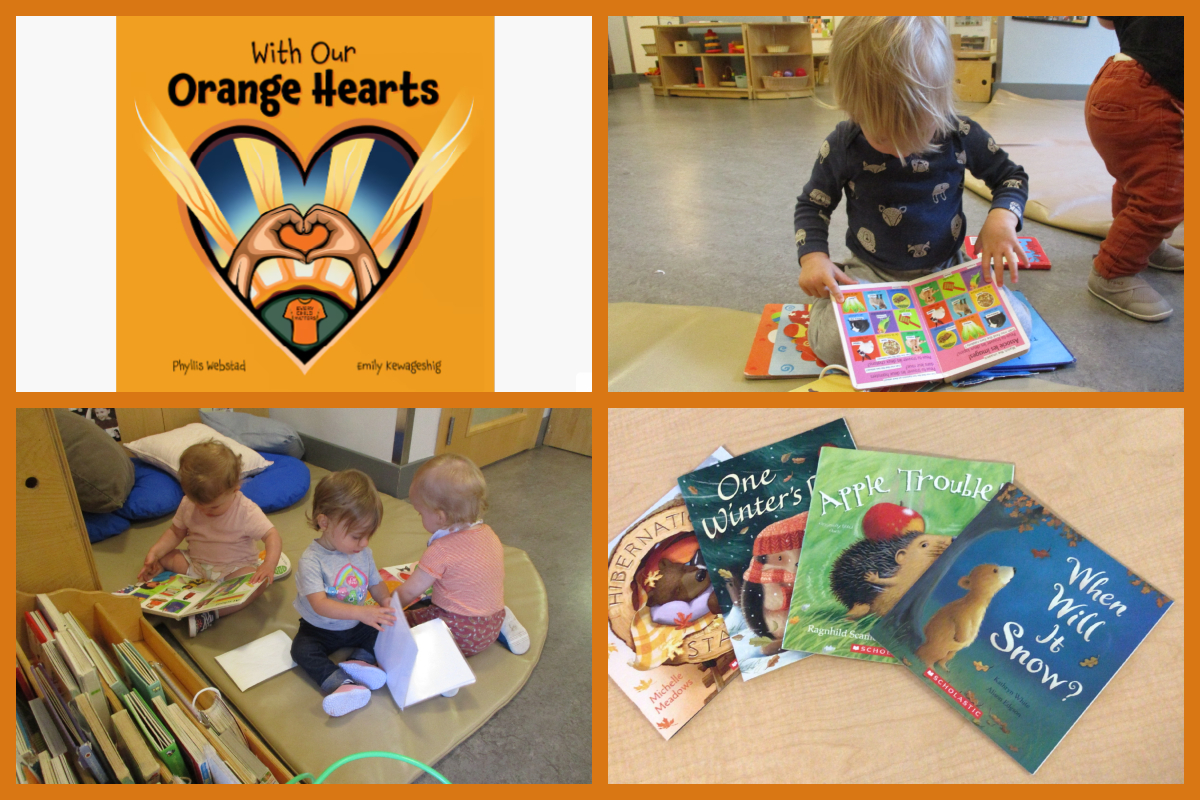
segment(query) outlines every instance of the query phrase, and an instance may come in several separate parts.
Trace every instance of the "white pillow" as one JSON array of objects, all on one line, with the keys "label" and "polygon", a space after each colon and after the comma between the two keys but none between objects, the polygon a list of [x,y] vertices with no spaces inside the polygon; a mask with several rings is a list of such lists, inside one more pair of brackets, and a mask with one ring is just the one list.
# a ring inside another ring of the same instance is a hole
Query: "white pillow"
[{"label": "white pillow", "polygon": [[211,440],[215,440],[227,446],[242,459],[242,479],[257,474],[274,463],[265,459],[253,450],[222,434],[213,428],[202,423],[192,423],[173,430],[139,439],[126,445],[137,457],[169,473],[178,480],[180,459],[184,451],[191,445]]}]

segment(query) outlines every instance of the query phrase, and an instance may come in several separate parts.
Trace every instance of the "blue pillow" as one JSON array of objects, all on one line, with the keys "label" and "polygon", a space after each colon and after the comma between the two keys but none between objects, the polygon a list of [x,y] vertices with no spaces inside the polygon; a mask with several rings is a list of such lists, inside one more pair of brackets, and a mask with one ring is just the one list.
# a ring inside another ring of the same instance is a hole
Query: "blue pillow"
[{"label": "blue pillow", "polygon": [[241,488],[242,493],[254,502],[265,512],[277,511],[288,507],[301,500],[307,493],[310,483],[310,473],[307,466],[300,460],[289,456],[272,453],[269,458],[274,463],[261,472],[243,481]]},{"label": "blue pillow", "polygon": [[83,515],[90,542],[98,542],[122,533],[130,528],[130,521],[114,513],[105,513],[99,514],[84,511]]},{"label": "blue pillow", "polygon": [[[281,421],[241,412],[226,412],[200,411],[202,422],[221,433],[250,448],[261,453],[282,454],[298,458],[304,458],[304,448],[298,432],[291,426]],[[269,461],[274,458],[263,455]]]},{"label": "blue pillow", "polygon": [[115,511],[117,515],[133,521],[157,518],[175,512],[183,498],[183,491],[177,480],[167,473],[138,459],[134,459],[135,482],[123,506]]}]

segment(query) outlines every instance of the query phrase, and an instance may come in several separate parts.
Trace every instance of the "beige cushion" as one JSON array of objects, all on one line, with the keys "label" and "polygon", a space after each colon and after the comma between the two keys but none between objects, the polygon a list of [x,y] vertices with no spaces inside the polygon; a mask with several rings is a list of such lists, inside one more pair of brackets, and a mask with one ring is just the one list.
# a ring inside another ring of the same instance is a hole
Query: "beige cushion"
[{"label": "beige cushion", "polygon": [[178,479],[180,458],[185,450],[192,445],[210,440],[215,440],[224,444],[242,458],[242,478],[259,473],[274,463],[265,459],[253,450],[201,423],[192,423],[182,427],[136,440],[125,445],[140,458],[168,472]]},{"label": "beige cushion", "polygon": [[[1029,219],[1102,238],[1106,236],[1112,221],[1111,203],[1113,180],[1088,136],[1084,115],[1085,101],[1051,100],[1028,98],[1002,90],[996,93],[989,105],[971,115],[1030,177],[1030,194],[1025,213]],[[966,187],[989,200],[992,194],[985,183],[967,172]],[[1182,223],[1169,240],[1175,247],[1183,247],[1183,227]]]},{"label": "beige cushion", "polygon": [[123,505],[134,484],[134,469],[131,461],[121,446],[93,421],[63,409],[55,409],[54,414],[63,444],[76,493],[82,510],[95,513],[112,512]]},{"label": "beige cushion", "polygon": [[[483,725],[521,690],[540,659],[548,628],[547,594],[541,577],[524,550],[504,547],[505,601],[528,631],[531,645],[526,654],[515,656],[497,643],[467,660],[477,683],[461,688],[455,698],[434,698],[400,712],[386,689],[375,691],[368,706],[338,719],[326,716],[321,709],[321,693],[299,666],[241,692],[214,658],[278,629],[294,638],[300,616],[292,604],[297,594],[294,573],[272,585],[246,609],[219,620],[215,626],[194,639],[188,637],[186,622],[161,620],[213,684],[237,707],[268,745],[295,771],[318,775],[339,758],[357,752],[377,750],[400,753],[432,765]],[[384,517],[370,544],[377,566],[389,566],[418,561],[428,539],[416,510],[407,502],[383,494]],[[122,536],[92,545],[95,562],[104,589],[112,591],[128,584],[141,565],[145,551],[170,525],[170,517],[136,531],[144,545],[131,548]],[[268,516],[281,535],[284,551],[295,565],[315,534],[305,519],[316,483],[330,472],[310,464],[311,486],[303,502]],[[329,783],[395,783],[411,781],[423,774],[416,768],[393,760],[365,759],[342,766],[328,779]]]}]

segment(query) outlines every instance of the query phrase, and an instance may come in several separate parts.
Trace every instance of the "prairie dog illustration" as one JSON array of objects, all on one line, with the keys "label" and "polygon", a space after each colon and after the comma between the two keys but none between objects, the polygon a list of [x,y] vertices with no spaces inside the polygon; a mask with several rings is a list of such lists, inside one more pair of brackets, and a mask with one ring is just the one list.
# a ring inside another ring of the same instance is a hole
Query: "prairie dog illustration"
[{"label": "prairie dog illustration", "polygon": [[958,651],[971,645],[976,638],[987,608],[993,596],[1015,576],[1015,568],[990,564],[982,564],[975,567],[958,581],[959,586],[967,590],[966,595],[945,605],[937,611],[925,626],[924,631],[925,642],[918,648],[916,655],[923,661],[927,668],[937,664],[944,668]]},{"label": "prairie dog illustration", "polygon": [[964,298],[957,298],[952,301],[955,314],[961,317],[969,315],[972,311]]}]

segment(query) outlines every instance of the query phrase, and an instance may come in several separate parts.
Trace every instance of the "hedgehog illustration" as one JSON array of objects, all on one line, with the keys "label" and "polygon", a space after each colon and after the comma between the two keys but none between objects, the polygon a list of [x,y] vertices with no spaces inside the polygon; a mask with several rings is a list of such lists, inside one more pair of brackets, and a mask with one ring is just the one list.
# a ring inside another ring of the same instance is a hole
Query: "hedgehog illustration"
[{"label": "hedgehog illustration", "polygon": [[780,648],[795,582],[795,571],[803,539],[807,518],[807,511],[798,515],[778,521],[764,528],[754,542],[752,559],[743,576],[741,607],[748,626],[759,636],[774,640],[762,648],[763,655],[776,653]]},{"label": "hedgehog illustration", "polygon": [[921,525],[898,537],[883,540],[863,539],[845,549],[835,562],[830,575],[831,589],[839,601],[848,608],[847,619],[858,619],[872,613],[881,616],[887,613],[952,541],[951,537],[924,534],[923,519]]}]

